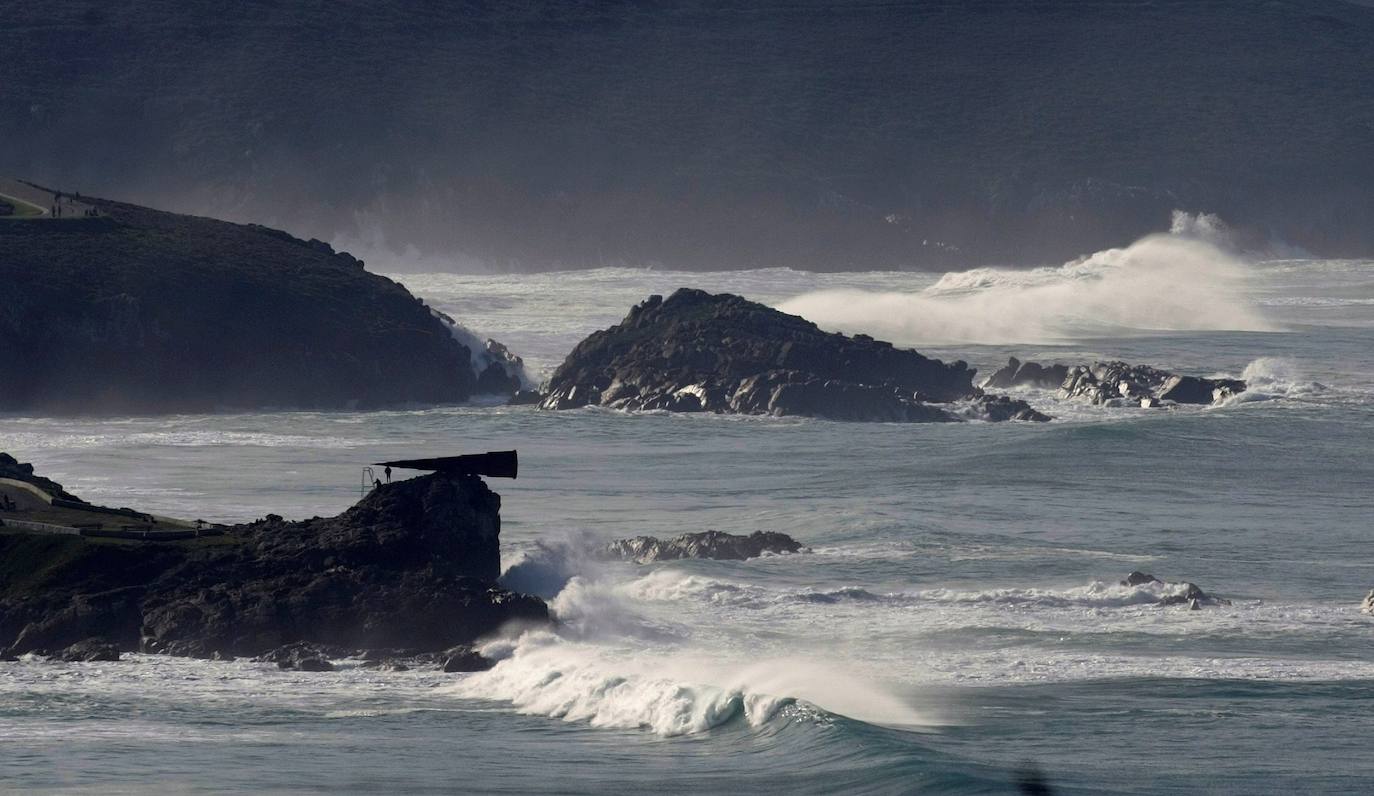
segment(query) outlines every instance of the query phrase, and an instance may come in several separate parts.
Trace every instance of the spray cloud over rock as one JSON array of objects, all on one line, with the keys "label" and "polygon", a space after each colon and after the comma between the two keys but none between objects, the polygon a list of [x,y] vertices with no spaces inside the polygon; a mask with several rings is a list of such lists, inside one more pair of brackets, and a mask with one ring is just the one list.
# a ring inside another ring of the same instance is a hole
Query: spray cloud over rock
[{"label": "spray cloud over rock", "polygon": [[1150,235],[1125,248],[1102,251],[1059,267],[1022,270],[983,268],[945,274],[938,282],[919,292],[817,291],[784,301],[779,309],[810,319],[824,328],[866,332],[900,344],[1054,342],[1088,336],[1135,331],[1218,330],[1268,331],[1274,328],[1241,294],[1250,273],[1245,261],[1227,247],[1225,225],[1214,216],[1176,213],[1169,234]]}]

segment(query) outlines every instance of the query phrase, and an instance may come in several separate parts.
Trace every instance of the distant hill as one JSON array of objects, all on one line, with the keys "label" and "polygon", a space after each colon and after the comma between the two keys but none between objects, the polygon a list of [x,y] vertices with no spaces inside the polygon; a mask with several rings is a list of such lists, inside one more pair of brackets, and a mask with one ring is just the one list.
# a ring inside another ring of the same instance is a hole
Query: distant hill
[{"label": "distant hill", "polygon": [[304,241],[275,230],[161,212],[147,208],[82,197],[99,217],[0,221],[0,410],[86,413],[191,411],[225,409],[371,407],[412,402],[453,403],[466,401],[477,387],[471,352],[452,337],[448,326],[398,283],[366,271],[361,262],[318,241]]},{"label": "distant hill", "polygon": [[1171,209],[1215,212],[1258,242],[1276,240],[1333,257],[1374,252],[1374,8],[1338,0],[1006,0],[631,2],[210,2],[206,0],[111,0],[105,2],[7,3],[0,26],[0,170],[168,207],[281,226],[304,236],[349,238],[444,255],[486,267],[532,269],[623,263],[708,268],[783,265],[817,268],[940,268],[977,263],[1058,261],[1166,227]]}]

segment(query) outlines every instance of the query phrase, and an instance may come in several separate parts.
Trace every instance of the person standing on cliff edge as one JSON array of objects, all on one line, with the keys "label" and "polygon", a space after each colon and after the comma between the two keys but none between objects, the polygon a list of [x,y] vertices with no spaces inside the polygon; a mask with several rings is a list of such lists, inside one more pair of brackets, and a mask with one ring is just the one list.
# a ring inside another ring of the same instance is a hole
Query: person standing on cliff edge
[{"label": "person standing on cliff edge", "polygon": [[385,466],[384,473],[386,478],[386,482],[389,483],[391,482],[391,475],[392,471],[390,466]]}]

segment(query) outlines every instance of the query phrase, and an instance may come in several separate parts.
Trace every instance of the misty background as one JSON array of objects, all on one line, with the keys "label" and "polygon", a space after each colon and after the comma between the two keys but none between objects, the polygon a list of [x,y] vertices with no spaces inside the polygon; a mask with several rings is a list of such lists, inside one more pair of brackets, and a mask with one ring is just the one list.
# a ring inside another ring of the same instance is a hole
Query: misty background
[{"label": "misty background", "polygon": [[1374,242],[1374,8],[1342,0],[996,0],[905,2],[675,2],[648,7],[626,2],[290,3],[129,0],[48,4],[6,2],[0,18],[0,172],[50,185],[179,211],[268,224],[370,256],[394,253],[413,268],[473,271],[537,270],[622,265],[680,268],[945,269],[991,264],[1051,265],[1168,229],[1173,210],[1218,214],[1245,247],[1334,257],[1368,255]]}]

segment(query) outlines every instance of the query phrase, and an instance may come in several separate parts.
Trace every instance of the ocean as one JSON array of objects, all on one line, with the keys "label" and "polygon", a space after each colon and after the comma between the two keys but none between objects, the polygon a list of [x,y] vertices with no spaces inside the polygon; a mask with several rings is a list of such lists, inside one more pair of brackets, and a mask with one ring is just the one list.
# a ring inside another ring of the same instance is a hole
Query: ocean
[{"label": "ocean", "polygon": [[[955,274],[811,273],[779,269],[707,274],[624,268],[519,276],[400,272],[401,262],[371,262],[436,307],[523,355],[531,373],[547,375],[582,336],[617,322],[636,301],[684,286],[739,293],[849,333],[864,332],[990,372],[1009,357],[1075,363],[1111,357],[1196,374],[1246,377],[1251,389],[1222,406],[1163,410],[1085,407],[1036,388],[1013,391],[1056,419],[1050,423],[903,425],[475,405],[372,412],[283,412],[108,418],[0,416],[0,446],[91,501],[219,522],[337,514],[358,498],[365,464],[395,457],[518,448],[521,478],[490,483],[501,494],[507,583],[548,596],[562,624],[485,645],[502,662],[479,675],[370,671],[346,662],[336,674],[281,672],[270,665],[126,655],[121,663],[0,663],[0,789],[112,793],[160,791],[579,793],[1009,793],[1033,769],[1059,793],[1351,793],[1373,788],[1374,619],[1358,609],[1374,582],[1374,262],[1246,258],[1226,253],[1187,228],[1053,269],[988,268]],[[587,553],[611,538],[704,530],[788,532],[813,552],[736,562],[602,563]],[[1132,569],[1196,585],[1232,603],[1196,611],[1159,603],[1172,587],[1119,585]]]}]

